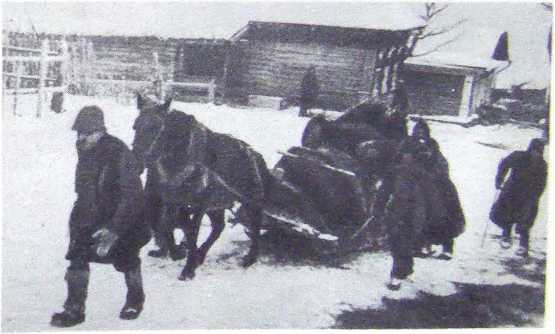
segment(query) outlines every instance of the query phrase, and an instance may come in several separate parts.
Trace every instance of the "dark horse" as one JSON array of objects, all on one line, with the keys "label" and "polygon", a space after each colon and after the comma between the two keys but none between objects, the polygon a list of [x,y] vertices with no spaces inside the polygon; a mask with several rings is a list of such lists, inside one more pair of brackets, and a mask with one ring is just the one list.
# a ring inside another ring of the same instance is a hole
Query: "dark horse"
[{"label": "dark horse", "polygon": [[[150,147],[158,134],[171,105],[171,100],[168,100],[164,103],[155,103],[153,100],[137,95],[137,107],[140,111],[139,115],[136,119],[133,126],[135,133],[134,141],[132,145],[134,153],[140,165],[141,174],[146,167],[147,171],[146,183],[145,188],[146,218],[150,225],[157,245],[160,249],[148,251],[148,255],[155,257],[163,257],[169,254],[172,259],[178,259],[184,257],[176,246],[173,237],[173,233],[167,233],[169,227],[163,225],[163,205],[160,190],[158,172],[153,164],[145,161],[145,153]],[[173,231],[174,225],[170,228]],[[184,230],[182,226],[174,226],[180,227]]]},{"label": "dark horse", "polygon": [[[187,262],[179,278],[183,280],[194,278],[196,267],[203,262],[209,249],[218,238],[225,226],[224,211],[231,208],[235,202],[241,203],[249,214],[251,246],[248,254],[243,260],[243,266],[247,267],[256,262],[258,255],[258,243],[264,198],[271,184],[271,177],[263,158],[247,144],[230,136],[213,132],[205,127],[192,116],[179,111],[173,111],[163,115],[161,122],[148,112],[141,109],[140,117],[146,122],[148,117],[152,117],[154,126],[158,127],[157,135],[146,145],[147,149],[142,151],[144,159],[149,165],[154,166],[159,176],[159,184],[164,210],[164,221],[178,219],[183,222],[187,239]],[[206,213],[209,217],[212,224],[212,230],[206,241],[198,248],[197,243],[201,220]],[[136,129],[136,141],[146,142],[140,129]],[[166,236],[171,233],[166,228]],[[167,222],[162,226],[170,226]]]}]

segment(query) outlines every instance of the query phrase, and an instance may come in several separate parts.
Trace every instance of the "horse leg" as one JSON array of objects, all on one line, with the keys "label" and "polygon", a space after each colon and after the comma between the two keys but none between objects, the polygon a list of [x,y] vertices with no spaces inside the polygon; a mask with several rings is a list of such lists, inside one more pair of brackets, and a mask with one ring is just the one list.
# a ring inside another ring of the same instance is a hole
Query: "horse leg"
[{"label": "horse leg", "polygon": [[170,256],[174,261],[184,259],[187,255],[187,247],[186,243],[187,237],[183,238],[186,242],[182,241],[178,246],[175,242],[175,238],[173,234],[173,231],[178,228],[182,230],[184,234],[191,222],[189,209],[186,207],[177,208],[175,224],[172,226],[171,231],[170,242],[172,246],[170,249]]},{"label": "horse leg", "polygon": [[159,250],[153,250],[149,252],[149,256],[156,257],[163,257],[167,256],[169,251],[170,256],[174,253],[175,247],[175,241],[173,235],[173,227],[175,219],[175,211],[173,207],[168,205],[163,205],[161,209],[159,220],[156,224],[155,229],[155,239],[159,247]]},{"label": "horse leg", "polygon": [[259,251],[259,245],[260,229],[262,221],[262,209],[250,206],[246,208],[248,213],[249,212],[251,220],[251,233],[248,235],[251,239],[251,244],[249,252],[243,260],[242,266],[246,268],[250,266],[256,262],[258,257]]},{"label": "horse leg", "polygon": [[163,204],[160,195],[156,190],[155,181],[149,170],[149,172],[145,188],[146,218],[150,225],[153,232],[155,243],[158,249],[149,251],[148,255],[152,257],[165,257],[168,253],[167,241],[164,236],[165,234],[163,224]]},{"label": "horse leg", "polygon": [[200,225],[204,212],[203,210],[197,210],[193,215],[193,217],[189,224],[185,227],[185,231],[187,239],[187,261],[185,266],[178,279],[181,280],[188,280],[194,278],[195,274],[196,267],[198,266],[197,261],[197,242]]},{"label": "horse leg", "polygon": [[211,225],[212,229],[210,234],[205,242],[201,246],[198,251],[197,256],[197,262],[200,266],[204,261],[208,251],[215,242],[219,237],[225,226],[224,210],[217,210],[215,211],[211,211],[207,213],[211,221]]}]

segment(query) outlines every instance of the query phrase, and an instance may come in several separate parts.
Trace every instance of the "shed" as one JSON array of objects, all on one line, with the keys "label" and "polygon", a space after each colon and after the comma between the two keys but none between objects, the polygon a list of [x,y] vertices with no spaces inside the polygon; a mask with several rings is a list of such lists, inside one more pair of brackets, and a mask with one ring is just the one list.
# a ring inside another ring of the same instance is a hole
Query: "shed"
[{"label": "shed", "polygon": [[479,58],[463,54],[436,52],[425,56],[406,59],[402,75],[411,104],[411,112],[418,114],[450,115],[464,117],[471,116],[481,104],[490,102],[490,98],[493,88],[497,71],[506,66],[507,62],[494,60],[490,58]]},{"label": "shed", "polygon": [[258,95],[280,97],[295,101],[299,97],[301,80],[310,65],[314,65],[320,85],[319,105],[339,109],[358,103],[362,97],[381,95],[396,87],[401,65],[408,56],[414,47],[419,27],[393,27],[375,28],[338,26],[298,23],[252,21],[231,37],[230,51],[226,60],[225,79],[227,96],[239,96]]}]

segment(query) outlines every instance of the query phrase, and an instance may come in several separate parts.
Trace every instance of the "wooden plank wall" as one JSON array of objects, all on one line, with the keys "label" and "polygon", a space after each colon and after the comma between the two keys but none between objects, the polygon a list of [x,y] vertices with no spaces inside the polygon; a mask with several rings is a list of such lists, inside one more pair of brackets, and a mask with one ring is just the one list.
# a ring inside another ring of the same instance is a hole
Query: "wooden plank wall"
[{"label": "wooden plank wall", "polygon": [[409,98],[411,109],[411,113],[426,115],[458,115],[461,101],[464,81],[464,75],[443,74],[415,71],[405,69],[402,74]]},{"label": "wooden plank wall", "polygon": [[342,47],[312,43],[302,44],[271,41],[254,41],[249,43],[245,43],[243,48],[244,60],[239,66],[243,69],[233,71],[240,77],[234,79],[239,88],[240,93],[246,95],[250,94],[296,98],[300,95],[300,85],[302,78],[310,65],[316,65],[316,74],[319,80],[321,88],[320,99],[324,104],[335,103],[344,108],[359,101],[359,91],[370,91],[376,49],[367,50],[350,47]]},{"label": "wooden plank wall", "polygon": [[123,37],[119,38],[88,37],[87,41],[92,42],[96,59],[92,64],[92,70],[98,79],[123,79],[133,81],[151,81],[156,70],[153,56],[153,52],[157,52],[162,76],[166,79],[173,79],[173,65],[177,43],[175,40],[165,40],[154,38],[127,38]]}]

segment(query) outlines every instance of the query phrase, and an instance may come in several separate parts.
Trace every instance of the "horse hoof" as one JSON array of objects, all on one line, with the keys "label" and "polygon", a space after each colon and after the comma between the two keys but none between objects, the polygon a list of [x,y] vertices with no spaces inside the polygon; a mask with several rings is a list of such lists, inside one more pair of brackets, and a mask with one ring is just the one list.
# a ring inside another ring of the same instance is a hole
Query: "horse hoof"
[{"label": "horse hoof", "polygon": [[147,253],[149,257],[162,258],[167,256],[167,251],[157,250],[152,250]]},{"label": "horse hoof", "polygon": [[254,264],[257,260],[257,257],[253,256],[247,256],[247,257],[243,259],[242,267],[247,268]]},{"label": "horse hoof", "polygon": [[187,253],[180,250],[178,251],[173,252],[170,254],[170,258],[174,261],[180,260],[186,258],[187,254]]},{"label": "horse hoof", "polygon": [[193,272],[183,272],[185,273],[181,273],[181,274],[178,278],[178,280],[182,281],[186,281],[191,280],[195,277],[195,273]]}]

